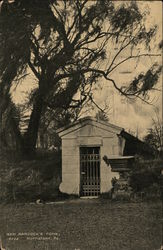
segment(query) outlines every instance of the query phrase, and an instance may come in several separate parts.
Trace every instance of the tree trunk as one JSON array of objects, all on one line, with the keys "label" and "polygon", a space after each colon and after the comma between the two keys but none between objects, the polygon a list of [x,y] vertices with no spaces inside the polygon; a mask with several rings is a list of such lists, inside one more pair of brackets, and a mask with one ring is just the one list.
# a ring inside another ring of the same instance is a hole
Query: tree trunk
[{"label": "tree trunk", "polygon": [[36,144],[37,140],[38,132],[40,121],[43,105],[43,97],[40,95],[38,95],[35,100],[34,104],[33,105],[33,109],[31,114],[29,123],[27,131],[24,136],[23,154],[26,156],[32,156],[35,154]]},{"label": "tree trunk", "polygon": [[21,150],[23,146],[22,136],[20,132],[18,124],[16,124],[14,117],[10,117],[12,118],[10,119],[12,131],[11,130],[12,134],[12,140],[15,141],[16,148],[16,152],[19,154],[17,155],[21,154]]}]

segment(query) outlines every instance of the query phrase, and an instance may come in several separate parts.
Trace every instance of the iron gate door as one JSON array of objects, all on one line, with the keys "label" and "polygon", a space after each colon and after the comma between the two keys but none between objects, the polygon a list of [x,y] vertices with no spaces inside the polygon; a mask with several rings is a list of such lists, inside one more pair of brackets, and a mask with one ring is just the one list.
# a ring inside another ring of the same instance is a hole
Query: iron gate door
[{"label": "iron gate door", "polygon": [[80,150],[80,163],[81,179],[81,183],[80,181],[81,186],[80,188],[81,192],[81,196],[98,196],[100,192],[100,148],[98,147],[81,147]]}]

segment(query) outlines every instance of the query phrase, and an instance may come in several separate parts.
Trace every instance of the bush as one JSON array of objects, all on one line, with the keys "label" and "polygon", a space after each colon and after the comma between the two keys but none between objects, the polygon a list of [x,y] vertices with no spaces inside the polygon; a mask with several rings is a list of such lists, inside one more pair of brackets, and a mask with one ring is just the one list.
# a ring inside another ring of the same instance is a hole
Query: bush
[{"label": "bush", "polygon": [[141,197],[142,198],[149,198],[159,197],[160,195],[160,175],[162,167],[162,160],[159,159],[155,160],[147,160],[145,161],[141,159],[142,160],[138,159],[140,160],[136,160],[134,168],[130,176],[130,185],[132,188],[134,193]]},{"label": "bush", "polygon": [[109,191],[104,193],[102,193],[100,194],[100,198],[103,199],[112,199],[112,190]]},{"label": "bush", "polygon": [[25,161],[21,161],[11,165],[10,162],[5,161],[6,164],[2,166],[0,170],[1,174],[0,183],[0,201],[3,202],[21,201],[25,202],[32,201],[36,201],[36,199],[49,200],[53,200],[58,194],[58,189],[61,179],[61,160],[60,153],[56,153],[42,157],[39,157],[34,160]]},{"label": "bush", "polygon": [[144,171],[142,172],[136,172],[132,173],[131,177],[130,178],[130,186],[132,187],[133,191],[138,192],[143,191],[144,189],[149,187],[155,183],[158,184],[159,182],[158,176],[157,173],[156,173],[152,171]]}]

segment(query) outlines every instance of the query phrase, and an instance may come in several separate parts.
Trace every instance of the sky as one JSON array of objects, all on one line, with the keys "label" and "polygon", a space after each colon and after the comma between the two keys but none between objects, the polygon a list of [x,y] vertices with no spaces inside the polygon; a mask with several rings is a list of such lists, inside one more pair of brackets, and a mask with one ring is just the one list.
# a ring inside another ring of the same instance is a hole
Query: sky
[{"label": "sky", "polygon": [[[94,92],[94,96],[95,100],[99,106],[104,107],[104,103],[109,106],[108,113],[109,121],[112,123],[124,128],[125,130],[133,133],[141,138],[146,134],[148,129],[152,126],[152,119],[155,115],[155,109],[159,110],[159,114],[161,117],[162,109],[162,92],[151,92],[151,99],[154,99],[153,106],[146,104],[139,100],[138,100],[133,103],[131,103],[124,98],[109,84],[104,80],[100,80],[99,84],[101,88]],[[125,82],[127,82],[128,78],[132,76],[136,76],[139,71],[140,73],[140,67],[142,72],[145,72],[153,63],[155,59],[146,57],[141,59],[137,68],[135,66],[131,61],[120,67],[119,74],[113,74],[114,79],[118,82],[119,86]],[[147,20],[147,26],[153,24],[157,24],[159,28],[158,27],[158,32],[157,37],[155,42],[161,41],[162,37],[162,1],[137,1],[139,6],[142,10],[147,9],[151,12]],[[16,103],[20,103],[24,102],[25,96],[29,89],[36,86],[36,82],[34,76],[30,73],[24,82],[21,83],[14,92],[13,98]],[[160,90],[162,87],[162,80],[161,78],[158,84]],[[94,115],[94,111],[90,111],[87,115]],[[128,71],[132,73],[128,73],[130,74],[122,73]],[[116,2],[119,4],[120,0]],[[161,64],[161,57],[160,62]]]}]

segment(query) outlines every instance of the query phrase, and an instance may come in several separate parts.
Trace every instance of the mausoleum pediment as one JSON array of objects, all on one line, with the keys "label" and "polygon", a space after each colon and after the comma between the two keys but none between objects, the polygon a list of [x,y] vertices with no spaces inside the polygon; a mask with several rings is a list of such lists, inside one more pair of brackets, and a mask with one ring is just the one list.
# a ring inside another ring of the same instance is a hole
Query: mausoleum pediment
[{"label": "mausoleum pediment", "polygon": [[60,137],[71,136],[71,137],[86,136],[96,136],[109,137],[113,137],[118,134],[123,130],[122,128],[106,122],[97,120],[97,119],[90,117],[87,117],[83,118],[74,123],[67,126],[63,127],[57,131]]}]

